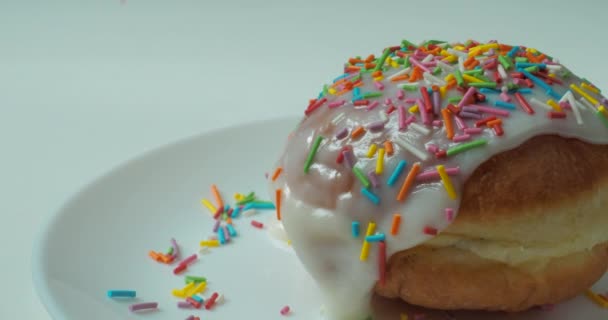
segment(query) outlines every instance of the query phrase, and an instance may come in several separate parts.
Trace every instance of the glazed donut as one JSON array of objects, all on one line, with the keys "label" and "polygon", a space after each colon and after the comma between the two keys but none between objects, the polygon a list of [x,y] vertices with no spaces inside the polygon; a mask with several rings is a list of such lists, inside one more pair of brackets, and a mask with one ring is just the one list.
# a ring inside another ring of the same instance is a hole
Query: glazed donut
[{"label": "glazed donut", "polygon": [[372,292],[387,297],[399,297],[412,304],[439,309],[472,309],[518,311],[539,305],[556,303],[575,296],[600,278],[608,266],[608,231],[608,101],[592,83],[578,77],[552,57],[533,48],[498,43],[425,41],[418,46],[404,40],[400,46],[385,48],[380,56],[353,57],[344,65],[344,73],[325,86],[317,98],[310,100],[303,119],[291,134],[276,167],[282,174],[270,178],[270,187],[280,209],[280,218],[301,262],[321,287],[331,317],[338,319],[362,319],[367,316]]}]

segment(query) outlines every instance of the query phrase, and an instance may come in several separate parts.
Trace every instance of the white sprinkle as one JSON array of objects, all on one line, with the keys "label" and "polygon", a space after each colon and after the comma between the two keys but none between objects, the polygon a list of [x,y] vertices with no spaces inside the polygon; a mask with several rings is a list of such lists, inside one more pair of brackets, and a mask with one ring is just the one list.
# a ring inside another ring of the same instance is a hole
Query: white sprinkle
[{"label": "white sprinkle", "polygon": [[[428,158],[428,154],[425,152],[415,147],[401,138],[402,137],[398,137],[395,139],[395,143],[396,143],[403,148],[407,150],[422,161],[426,161]],[[411,123],[410,126],[412,125]]]},{"label": "white sprinkle", "polygon": [[336,125],[340,122],[341,122],[342,119],[344,119],[345,115],[344,113],[340,113],[332,120],[332,124]]},{"label": "white sprinkle", "polygon": [[409,124],[409,127],[420,133],[424,135],[426,135],[430,134],[431,130],[423,126],[416,123],[413,123]]},{"label": "white sprinkle", "polygon": [[549,105],[540,101],[535,98],[530,98],[530,103],[535,106],[544,108],[550,111],[554,111],[553,107],[552,107]]},{"label": "white sprinkle", "polygon": [[438,66],[445,72],[449,73],[453,72],[455,68],[452,66],[447,64],[440,60],[437,61],[437,66]]},{"label": "white sprinkle", "polygon": [[387,122],[388,121],[388,117],[385,111],[383,110],[379,112],[380,120],[384,122]]},{"label": "white sprinkle", "polygon": [[555,72],[553,71],[558,71],[562,70],[562,66],[560,65],[546,65],[546,68],[549,69],[549,70]]},{"label": "white sprinkle", "polygon": [[399,76],[407,73],[410,72],[411,68],[412,67],[408,67],[395,73],[388,77],[387,78],[389,81]]},{"label": "white sprinkle", "polygon": [[586,99],[582,97],[580,98],[579,99],[580,103],[582,104],[591,110],[595,112],[596,111],[597,111],[596,107],[586,100]]},{"label": "white sprinkle", "polygon": [[508,76],[502,64],[498,64],[497,66],[498,72],[500,76],[504,81],[505,78],[506,80]]},{"label": "white sprinkle", "polygon": [[439,78],[434,76],[427,72],[424,72],[423,75],[424,79],[433,84],[433,83],[438,85],[443,86],[447,85],[447,83],[443,80]]},{"label": "white sprinkle", "polygon": [[454,48],[449,48],[446,50],[450,53],[459,57],[468,58],[468,53],[467,53],[453,49]]},{"label": "white sprinkle", "polygon": [[462,73],[466,72],[465,71],[464,63],[465,59],[464,57],[460,56],[458,59],[458,63],[459,69],[461,72]]},{"label": "white sprinkle", "polygon": [[582,125],[583,123],[580,113],[579,107],[580,109],[580,107],[575,100],[573,95],[571,91],[569,90],[564,95],[570,104],[571,107],[575,115],[576,120],[577,124]]},{"label": "white sprinkle", "polygon": [[421,62],[423,63],[427,63],[431,61],[434,57],[432,54],[428,54]]},{"label": "white sprinkle", "polygon": [[250,210],[246,210],[242,212],[243,215],[247,217],[254,215],[256,212],[256,210],[254,209],[248,209]]},{"label": "white sprinkle", "polygon": [[224,301],[224,296],[221,292],[216,299],[216,304],[222,304]]}]

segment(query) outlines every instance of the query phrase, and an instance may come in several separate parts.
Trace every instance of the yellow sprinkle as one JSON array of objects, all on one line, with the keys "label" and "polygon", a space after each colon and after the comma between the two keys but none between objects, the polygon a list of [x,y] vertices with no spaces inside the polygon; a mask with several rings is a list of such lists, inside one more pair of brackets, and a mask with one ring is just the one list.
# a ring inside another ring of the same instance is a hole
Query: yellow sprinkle
[{"label": "yellow sprinkle", "polygon": [[173,295],[180,298],[185,298],[189,295],[185,294],[192,289],[194,287],[195,283],[193,282],[191,282],[181,289],[173,289],[172,292]]},{"label": "yellow sprinkle", "polygon": [[369,148],[367,153],[367,157],[370,158],[372,158],[375,154],[377,149],[377,145],[374,143],[372,143]]},{"label": "yellow sprinkle", "polygon": [[580,84],[582,88],[592,92],[593,93],[598,94],[601,92],[598,89],[584,82]]},{"label": "yellow sprinkle", "polygon": [[402,314],[404,313],[400,314],[400,320],[408,320],[408,318],[407,314]]},{"label": "yellow sprinkle", "polygon": [[450,56],[450,54],[447,50],[443,49],[440,51],[440,54],[445,57]]},{"label": "yellow sprinkle", "polygon": [[373,77],[374,81],[382,81],[384,78],[382,75],[374,78]]},{"label": "yellow sprinkle", "polygon": [[213,247],[219,247],[220,243],[219,244],[219,240],[204,240],[200,242],[200,246]]},{"label": "yellow sprinkle", "polygon": [[534,48],[527,48],[526,51],[531,53],[533,54],[537,54],[538,52],[538,50]]},{"label": "yellow sprinkle", "polygon": [[454,62],[458,61],[458,57],[454,55],[450,55],[443,59],[444,60],[447,62]]},{"label": "yellow sprinkle", "polygon": [[384,163],[385,150],[384,148],[380,148],[378,151],[378,155],[376,165],[376,169],[375,171],[377,175],[381,175],[383,173]]},{"label": "yellow sprinkle", "polygon": [[472,47],[469,51],[468,55],[469,57],[474,56],[475,56],[479,55],[482,51],[482,49],[478,48],[477,49],[473,48]]},{"label": "yellow sprinkle", "polygon": [[330,88],[329,87],[328,92],[333,95],[337,93],[335,92],[337,92],[335,88]]},{"label": "yellow sprinkle", "polygon": [[482,80],[467,74],[462,74],[463,79],[468,82],[474,82],[472,83],[480,82],[484,82]]},{"label": "yellow sprinkle", "polygon": [[399,63],[398,63],[395,61],[394,60],[391,64],[392,67],[395,68],[399,68]]},{"label": "yellow sprinkle", "polygon": [[465,47],[461,45],[456,45],[458,46],[454,46],[454,49],[460,51],[466,50],[465,49]]},{"label": "yellow sprinkle", "polygon": [[408,109],[410,113],[416,113],[420,110],[419,109],[418,105],[415,105],[413,106]]},{"label": "yellow sprinkle", "polygon": [[561,112],[562,110],[560,106],[554,100],[550,99],[546,101],[546,105],[547,104],[557,111],[557,112]]},{"label": "yellow sprinkle", "polygon": [[215,206],[207,199],[202,199],[201,202],[204,206],[208,208],[208,210],[212,213],[210,214],[215,214],[215,213],[217,210]]},{"label": "yellow sprinkle", "polygon": [[292,245],[292,241],[291,240],[287,240],[287,243],[290,247]]},{"label": "yellow sprinkle", "polygon": [[608,308],[608,301],[606,301],[601,297],[589,289],[585,291],[587,297],[600,306],[604,308]]},{"label": "yellow sprinkle", "polygon": [[440,89],[440,94],[441,98],[445,98],[447,91],[447,86],[441,86]]},{"label": "yellow sprinkle", "polygon": [[385,62],[387,65],[391,65],[393,61],[391,57],[390,56],[386,58]]},{"label": "yellow sprinkle", "polygon": [[608,117],[608,112],[604,106],[602,105],[601,104],[598,108],[598,112],[599,110],[607,119]]},{"label": "yellow sprinkle", "polygon": [[444,165],[440,165],[436,167],[445,188],[448,194],[448,196],[452,199],[456,199],[457,197],[456,193],[450,178],[449,177],[445,169]]},{"label": "yellow sprinkle", "polygon": [[[364,240],[361,251],[360,260],[362,261],[366,261],[368,257],[370,244],[365,240]],[[373,222],[369,222],[368,225],[367,229],[366,236],[371,236],[375,231],[376,224]]]},{"label": "yellow sprinkle", "polygon": [[453,79],[454,79],[454,74],[451,73],[449,74],[443,79],[447,82],[448,82]]},{"label": "yellow sprinkle", "polygon": [[593,105],[598,105],[598,101],[585,92],[574,84],[571,84],[570,87],[572,89],[578,93],[582,96]]},{"label": "yellow sprinkle", "polygon": [[557,75],[553,73],[549,73],[548,76],[552,78],[555,78],[556,76]]},{"label": "yellow sprinkle", "polygon": [[235,193],[234,195],[234,199],[237,201],[239,201],[243,199],[244,197],[244,195],[239,193]]},{"label": "yellow sprinkle", "polygon": [[190,296],[204,292],[206,288],[206,282],[201,282],[195,287],[190,290],[188,290],[186,295],[187,297]]}]

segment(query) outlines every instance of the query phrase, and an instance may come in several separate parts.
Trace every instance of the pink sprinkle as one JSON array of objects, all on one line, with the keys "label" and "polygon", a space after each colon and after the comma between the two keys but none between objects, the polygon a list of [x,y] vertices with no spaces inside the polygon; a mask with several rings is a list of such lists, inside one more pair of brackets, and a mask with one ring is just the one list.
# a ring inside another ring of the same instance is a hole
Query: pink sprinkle
[{"label": "pink sprinkle", "polygon": [[399,131],[403,131],[405,130],[407,126],[406,121],[406,114],[405,107],[403,106],[399,106],[398,109],[398,125]]},{"label": "pink sprinkle", "polygon": [[465,128],[464,131],[465,134],[478,134],[482,132],[483,130],[483,128]]},{"label": "pink sprinkle", "polygon": [[432,126],[437,127],[441,127],[443,123],[442,122],[441,120],[433,120],[432,122]]},{"label": "pink sprinkle", "polygon": [[178,308],[187,309],[191,309],[193,307],[189,302],[185,301],[179,301],[177,302],[177,306]]},{"label": "pink sprinkle", "polygon": [[428,68],[425,66],[420,62],[413,57],[410,56],[410,62],[416,66],[417,66],[426,72],[432,73],[432,71]]},{"label": "pink sprinkle", "polygon": [[568,101],[563,101],[559,103],[559,106],[564,109],[569,110],[571,110],[571,107]]},{"label": "pink sprinkle", "polygon": [[345,104],[345,100],[338,100],[333,102],[328,105],[329,108],[336,108],[341,106]]},{"label": "pink sprinkle", "polygon": [[220,226],[221,219],[220,221],[219,217],[217,220],[216,218],[216,223],[214,224],[213,231],[214,233],[217,232]]},{"label": "pink sprinkle", "polygon": [[496,108],[483,106],[475,105],[474,105],[480,112],[485,113],[501,116],[507,117],[511,114],[510,113],[509,111]]},{"label": "pink sprinkle", "polygon": [[434,144],[429,143],[429,144],[426,145],[427,152],[428,151],[432,153],[436,153],[438,151],[438,147]]},{"label": "pink sprinkle", "polygon": [[375,80],[374,85],[378,90],[382,90],[384,89],[384,85],[380,82],[376,81]]},{"label": "pink sprinkle", "polygon": [[225,240],[226,242],[230,242],[231,238],[231,237],[228,230],[227,226],[223,226],[224,236],[225,234]]},{"label": "pink sprinkle", "polygon": [[[432,168],[433,169],[426,170],[416,176],[416,180],[419,181],[424,181],[439,180],[440,176],[436,169]],[[446,173],[450,176],[454,176],[460,174],[460,168],[458,167],[449,167],[451,168],[446,168]]]},{"label": "pink sprinkle", "polygon": [[476,89],[473,87],[469,87],[469,88],[466,92],[463,97],[458,104],[458,107],[462,107],[466,104],[468,104],[472,97],[476,92]]},{"label": "pink sprinkle", "polygon": [[417,99],[418,108],[421,115],[422,120],[423,124],[429,125],[430,123],[431,125],[431,119],[428,114],[425,107],[423,106],[425,106],[421,99]]},{"label": "pink sprinkle", "polygon": [[405,95],[403,90],[399,89],[397,92],[396,97],[397,95],[397,99],[401,100],[404,99]]},{"label": "pink sprinkle", "polygon": [[438,234],[438,230],[435,228],[429,226],[425,226],[423,230],[423,233],[429,235],[436,235]]},{"label": "pink sprinkle", "polygon": [[477,113],[462,111],[461,111],[458,116],[462,118],[479,119],[481,119],[481,115]]},{"label": "pink sprinkle", "polygon": [[412,104],[416,103],[416,99],[414,98],[406,98],[405,97],[404,102]]},{"label": "pink sprinkle", "polygon": [[255,220],[251,220],[251,225],[259,229],[262,229],[264,227],[263,223],[259,222]]},{"label": "pink sprinkle", "polygon": [[454,218],[454,210],[451,208],[446,208],[445,211],[445,215],[446,219],[448,222],[452,222]]},{"label": "pink sprinkle", "polygon": [[348,134],[348,129],[345,127],[342,129],[335,135],[336,139],[340,140],[345,138]]},{"label": "pink sprinkle", "polygon": [[514,78],[513,81],[514,84],[520,86],[524,86],[526,84],[523,80],[518,78]]},{"label": "pink sprinkle", "polygon": [[149,309],[155,309],[158,307],[158,303],[156,302],[150,302],[148,303],[143,303],[133,304],[129,306],[129,310],[132,312]]},{"label": "pink sprinkle", "polygon": [[390,98],[386,98],[384,102],[386,106],[387,105],[392,105],[393,103],[391,99]]},{"label": "pink sprinkle", "polygon": [[454,135],[453,140],[455,142],[460,142],[469,140],[471,137],[471,136],[467,134],[461,134],[463,135],[456,134],[458,135]]},{"label": "pink sprinkle", "polygon": [[459,116],[455,115],[454,117],[457,127],[461,130],[466,129],[468,127],[464,120]]},{"label": "pink sprinkle", "polygon": [[284,316],[288,315],[290,312],[290,308],[289,306],[285,306],[280,310],[280,314]]},{"label": "pink sprinkle", "polygon": [[413,116],[408,117],[408,119],[406,119],[405,124],[408,125],[416,121],[416,117],[412,115]]},{"label": "pink sprinkle", "polygon": [[510,102],[512,100],[507,93],[503,92],[501,92],[499,96],[500,96],[501,100],[505,101],[506,102]]},{"label": "pink sprinkle", "polygon": [[197,254],[194,254],[186,258],[179,263],[180,267],[182,265],[187,265],[192,263],[193,262],[197,259]]},{"label": "pink sprinkle", "polygon": [[372,103],[368,105],[366,110],[369,111],[373,110],[375,108],[379,105],[379,102],[377,101],[373,101]]}]

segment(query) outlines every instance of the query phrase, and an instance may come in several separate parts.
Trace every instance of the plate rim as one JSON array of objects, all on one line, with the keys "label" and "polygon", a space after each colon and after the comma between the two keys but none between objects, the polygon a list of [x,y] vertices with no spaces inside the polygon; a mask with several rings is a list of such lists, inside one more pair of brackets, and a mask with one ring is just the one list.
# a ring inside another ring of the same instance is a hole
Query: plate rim
[{"label": "plate rim", "polygon": [[293,115],[283,115],[285,116],[274,117],[237,123],[200,132],[159,145],[143,151],[122,161],[99,174],[70,194],[66,198],[57,208],[43,218],[33,242],[30,267],[33,287],[39,300],[42,304],[49,315],[52,319],[69,319],[55,297],[52,295],[46,274],[47,272],[44,267],[46,262],[46,249],[51,231],[56,224],[75,201],[95,187],[118,172],[147,158],[166,151],[168,149],[184,144],[190,143],[205,136],[222,134],[224,132],[242,128],[243,126],[254,127],[282,121],[292,121],[295,123],[300,117]]}]

